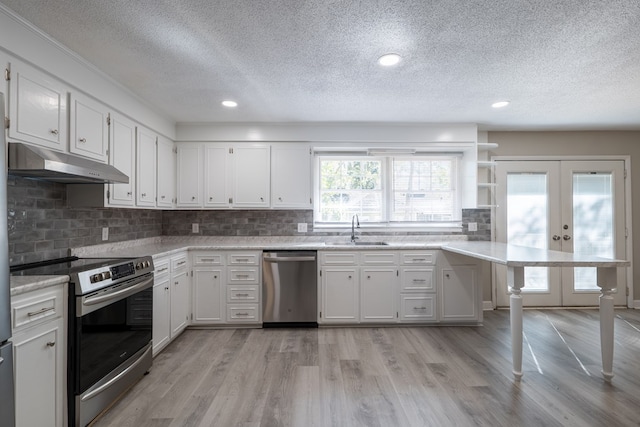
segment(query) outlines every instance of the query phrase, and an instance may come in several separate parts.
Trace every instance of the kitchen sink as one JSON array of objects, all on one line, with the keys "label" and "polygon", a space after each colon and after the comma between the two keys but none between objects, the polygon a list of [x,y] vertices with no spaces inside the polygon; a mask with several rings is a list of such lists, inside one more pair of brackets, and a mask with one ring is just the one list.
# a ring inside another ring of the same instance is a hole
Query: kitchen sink
[{"label": "kitchen sink", "polygon": [[354,242],[325,242],[325,245],[330,246],[387,246],[388,244],[387,242],[381,241],[358,241]]}]

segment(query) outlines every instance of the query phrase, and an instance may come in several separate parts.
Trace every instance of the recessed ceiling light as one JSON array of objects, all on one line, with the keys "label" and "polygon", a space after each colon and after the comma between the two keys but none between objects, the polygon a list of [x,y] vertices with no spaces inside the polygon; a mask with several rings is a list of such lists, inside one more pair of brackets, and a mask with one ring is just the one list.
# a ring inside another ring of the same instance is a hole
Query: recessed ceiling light
[{"label": "recessed ceiling light", "polygon": [[502,108],[508,106],[510,103],[510,101],[497,101],[499,102],[494,102],[492,105],[493,108]]},{"label": "recessed ceiling light", "polygon": [[226,101],[222,101],[222,105],[226,107],[231,108],[237,107],[237,102],[229,100],[224,100]]},{"label": "recessed ceiling light", "polygon": [[397,54],[393,53],[389,53],[382,56],[378,58],[378,61],[379,65],[387,67],[387,66],[391,66],[395,65],[399,63],[401,59],[401,56]]}]

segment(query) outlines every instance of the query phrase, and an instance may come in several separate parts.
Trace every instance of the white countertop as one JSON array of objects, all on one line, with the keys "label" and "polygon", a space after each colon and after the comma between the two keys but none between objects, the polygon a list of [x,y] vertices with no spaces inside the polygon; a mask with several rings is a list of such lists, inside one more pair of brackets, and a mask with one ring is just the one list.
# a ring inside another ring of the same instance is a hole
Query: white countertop
[{"label": "white countertop", "polygon": [[10,292],[11,296],[17,295],[53,286],[67,283],[69,280],[69,276],[63,275],[50,275],[46,276],[10,276]]}]

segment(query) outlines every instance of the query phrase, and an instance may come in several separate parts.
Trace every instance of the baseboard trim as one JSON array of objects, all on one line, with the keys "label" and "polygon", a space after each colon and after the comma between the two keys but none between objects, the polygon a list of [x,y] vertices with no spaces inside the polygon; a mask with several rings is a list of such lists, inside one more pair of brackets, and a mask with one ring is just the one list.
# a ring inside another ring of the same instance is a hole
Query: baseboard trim
[{"label": "baseboard trim", "polygon": [[634,300],[633,304],[633,308],[636,309],[640,309],[640,300]]},{"label": "baseboard trim", "polygon": [[[491,301],[483,301],[483,311],[489,311],[494,310],[493,302]],[[638,301],[639,302],[640,304],[640,301]]]}]

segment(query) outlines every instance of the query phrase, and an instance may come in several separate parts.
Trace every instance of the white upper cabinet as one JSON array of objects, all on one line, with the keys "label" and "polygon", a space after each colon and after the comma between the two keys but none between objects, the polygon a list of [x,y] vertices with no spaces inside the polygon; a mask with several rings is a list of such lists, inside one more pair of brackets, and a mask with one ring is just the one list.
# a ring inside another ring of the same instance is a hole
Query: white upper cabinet
[{"label": "white upper cabinet", "polygon": [[265,208],[270,206],[270,146],[266,145],[236,145],[231,148],[231,184],[232,188],[231,199],[232,197],[231,206],[241,208]]},{"label": "white upper cabinet", "polygon": [[117,114],[112,114],[110,122],[110,148],[109,152],[110,164],[129,177],[129,184],[120,183],[108,185],[110,197],[108,201],[109,205],[116,206],[134,206],[134,192],[136,179],[135,174],[135,161],[136,151],[135,147],[136,127],[135,123],[124,117]]},{"label": "white upper cabinet", "polygon": [[312,209],[311,168],[311,149],[309,145],[304,143],[283,143],[281,144],[273,144],[271,148],[271,206],[275,208]]},{"label": "white upper cabinet", "polygon": [[12,60],[11,64],[9,98],[9,114],[10,120],[9,137],[60,151],[67,151],[68,128],[67,107],[68,89],[63,83],[19,61]]},{"label": "white upper cabinet", "polygon": [[138,127],[137,130],[136,153],[136,205],[142,207],[156,207],[156,149],[157,135],[146,128]]},{"label": "white upper cabinet", "polygon": [[197,207],[202,207],[202,182],[203,178],[202,163],[202,144],[196,143],[182,143],[177,145],[177,206],[194,208]]},{"label": "white upper cabinet", "polygon": [[73,153],[105,163],[107,162],[108,142],[108,120],[109,114],[107,107],[87,96],[77,93],[72,93],[70,97],[70,140],[69,151]]},{"label": "white upper cabinet", "polygon": [[168,139],[158,136],[157,153],[157,207],[168,208],[172,208],[174,204],[175,196],[176,157],[174,143]]},{"label": "white upper cabinet", "polygon": [[228,148],[223,146],[205,144],[204,149],[205,168],[204,175],[204,206],[210,208],[225,208],[229,206],[228,186],[229,172]]}]

